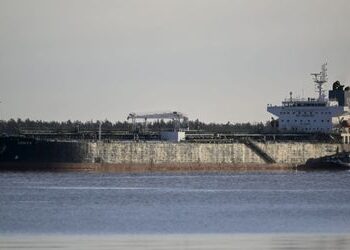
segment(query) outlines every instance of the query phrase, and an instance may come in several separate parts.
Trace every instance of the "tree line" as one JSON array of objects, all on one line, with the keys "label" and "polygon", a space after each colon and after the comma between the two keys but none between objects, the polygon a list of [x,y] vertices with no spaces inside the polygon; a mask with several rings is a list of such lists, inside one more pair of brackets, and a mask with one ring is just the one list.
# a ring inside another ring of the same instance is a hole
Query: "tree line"
[{"label": "tree line", "polygon": [[[18,135],[25,131],[49,131],[54,132],[67,131],[71,132],[90,131],[97,131],[101,122],[101,130],[128,131],[135,129],[130,122],[112,122],[108,120],[100,121],[73,121],[69,120],[65,121],[47,121],[24,119],[26,120],[18,119],[12,119],[8,120],[4,120],[0,121],[0,130],[1,134],[12,135]],[[242,123],[208,123],[202,122],[197,119],[188,121],[179,125],[182,128],[187,128],[194,132],[223,133],[261,133],[268,129],[268,123],[248,123],[250,122]],[[153,131],[170,130],[174,128],[174,121],[168,121],[160,120],[148,123],[147,124],[147,130]],[[140,130],[145,128],[142,123],[138,123],[136,129]]]}]

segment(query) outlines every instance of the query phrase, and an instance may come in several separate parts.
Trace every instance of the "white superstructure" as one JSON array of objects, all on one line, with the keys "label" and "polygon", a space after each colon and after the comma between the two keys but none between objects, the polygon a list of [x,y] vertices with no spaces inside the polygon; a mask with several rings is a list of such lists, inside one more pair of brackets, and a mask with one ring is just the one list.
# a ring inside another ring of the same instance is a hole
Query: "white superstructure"
[{"label": "white superstructure", "polygon": [[[291,91],[290,93],[290,97],[284,100],[280,106],[268,105],[267,111],[278,117],[277,123],[279,132],[304,133],[328,133],[332,132],[333,128],[340,123],[340,117],[346,115],[350,108],[344,104],[344,100],[345,92],[342,85],[336,90],[333,84],[333,89],[329,95],[333,97],[334,93],[343,98],[342,105],[339,105],[339,101],[335,98],[330,99],[326,97],[323,86],[327,81],[327,71],[326,64],[322,64],[322,72],[312,74],[318,93],[318,98],[293,98]],[[336,87],[338,88],[339,83]]]}]

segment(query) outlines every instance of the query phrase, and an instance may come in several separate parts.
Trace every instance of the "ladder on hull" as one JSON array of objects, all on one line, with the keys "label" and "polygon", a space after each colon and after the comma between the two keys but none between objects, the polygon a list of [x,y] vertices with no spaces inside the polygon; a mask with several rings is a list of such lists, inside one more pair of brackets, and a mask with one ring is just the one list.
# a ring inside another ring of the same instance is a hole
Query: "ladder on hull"
[{"label": "ladder on hull", "polygon": [[243,141],[242,142],[254,152],[262,159],[266,162],[265,163],[271,164],[276,163],[276,161],[262,149],[252,140],[249,138],[245,138],[241,140]]}]

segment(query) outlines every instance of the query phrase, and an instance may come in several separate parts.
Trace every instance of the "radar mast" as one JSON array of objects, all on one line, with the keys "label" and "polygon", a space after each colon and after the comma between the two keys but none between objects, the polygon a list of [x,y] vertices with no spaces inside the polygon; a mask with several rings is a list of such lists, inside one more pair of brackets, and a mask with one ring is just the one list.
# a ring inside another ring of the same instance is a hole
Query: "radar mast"
[{"label": "radar mast", "polygon": [[316,85],[316,88],[319,95],[318,100],[322,101],[325,100],[325,94],[323,89],[323,85],[328,81],[327,76],[327,63],[324,63],[321,68],[321,72],[319,73],[312,73],[313,78]]}]

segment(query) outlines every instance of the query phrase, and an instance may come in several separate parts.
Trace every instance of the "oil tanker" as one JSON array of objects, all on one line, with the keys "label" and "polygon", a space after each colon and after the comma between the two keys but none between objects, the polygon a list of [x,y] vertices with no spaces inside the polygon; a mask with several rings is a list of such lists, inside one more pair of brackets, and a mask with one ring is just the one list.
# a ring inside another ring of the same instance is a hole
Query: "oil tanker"
[{"label": "oil tanker", "polygon": [[74,139],[75,133],[68,138],[49,135],[4,136],[0,137],[0,170],[21,170],[44,169],[55,170],[72,168],[101,169],[108,168],[117,169],[188,170],[194,169],[215,170],[226,170],[248,168],[254,169],[273,168],[292,169],[299,165],[303,164],[310,158],[316,158],[334,154],[339,149],[349,151],[350,135],[349,131],[350,117],[349,107],[350,103],[350,88],[346,88],[337,81],[333,84],[333,88],[326,97],[323,86],[327,81],[327,69],[325,63],[320,73],[312,74],[319,94],[317,98],[297,99],[290,94],[290,98],[283,101],[281,106],[273,105],[268,105],[267,110],[279,118],[272,123],[275,127],[273,132],[258,134],[192,133],[180,130],[180,120],[188,120],[187,116],[180,112],[175,111],[171,112],[142,114],[130,113],[128,117],[133,123],[132,129],[136,129],[136,119],[144,119],[145,126],[148,119],[173,119],[175,127],[173,131],[166,131],[139,133],[132,132],[111,134],[107,136],[101,137],[101,125],[97,135],[89,138],[89,134],[83,134],[82,138]]}]

